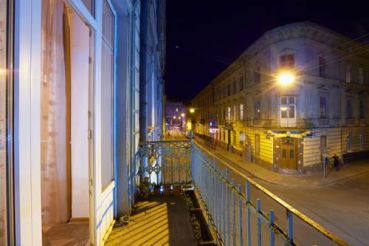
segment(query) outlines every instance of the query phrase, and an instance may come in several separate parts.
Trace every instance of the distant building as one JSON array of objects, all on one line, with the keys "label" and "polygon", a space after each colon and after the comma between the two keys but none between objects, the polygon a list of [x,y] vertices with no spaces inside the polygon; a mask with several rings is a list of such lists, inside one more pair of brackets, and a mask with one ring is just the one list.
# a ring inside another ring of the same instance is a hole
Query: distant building
[{"label": "distant building", "polygon": [[185,123],[186,115],[186,109],[185,105],[181,102],[173,102],[167,101],[166,106],[166,123],[169,129],[170,128],[173,126],[183,127]]},{"label": "distant building", "polygon": [[[245,157],[267,168],[282,172],[301,173],[320,169],[322,165],[322,156],[327,153],[329,157],[336,154],[347,160],[369,155],[369,62],[368,47],[328,29],[310,22],[302,22],[279,27],[267,32],[246,50],[243,54],[218,76],[192,100],[192,104],[198,109],[196,130],[198,134],[214,138],[227,148],[237,152],[243,153]],[[287,73],[282,82],[289,82],[290,76],[295,77],[295,81],[289,85],[277,82],[281,73]],[[211,123],[219,130],[219,134],[211,134],[209,130]]]}]

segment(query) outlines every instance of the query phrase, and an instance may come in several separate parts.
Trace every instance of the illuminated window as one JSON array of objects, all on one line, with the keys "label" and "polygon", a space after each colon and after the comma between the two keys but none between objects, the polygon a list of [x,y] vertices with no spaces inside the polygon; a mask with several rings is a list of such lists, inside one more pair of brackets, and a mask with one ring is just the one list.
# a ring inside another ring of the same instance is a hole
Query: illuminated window
[{"label": "illuminated window", "polygon": [[292,119],[296,117],[296,100],[294,96],[282,96],[284,97],[280,97],[280,117],[283,119]]},{"label": "illuminated window", "polygon": [[237,107],[238,106],[234,105],[233,110],[233,120],[235,120],[236,122],[237,118]]},{"label": "illuminated window", "polygon": [[231,120],[231,107],[228,107],[227,110],[227,120]]},{"label": "illuminated window", "polygon": [[240,114],[239,118],[242,122],[244,119],[244,105],[242,104],[240,104]]}]

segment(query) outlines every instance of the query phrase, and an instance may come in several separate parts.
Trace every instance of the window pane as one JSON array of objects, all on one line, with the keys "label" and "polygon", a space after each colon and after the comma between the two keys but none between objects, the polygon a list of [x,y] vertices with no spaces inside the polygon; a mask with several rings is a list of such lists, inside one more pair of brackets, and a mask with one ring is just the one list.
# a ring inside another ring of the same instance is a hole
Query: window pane
[{"label": "window pane", "polygon": [[290,150],[290,159],[293,159],[294,157],[294,150]]},{"label": "window pane", "polygon": [[91,14],[94,16],[94,0],[82,0],[82,1]]},{"label": "window pane", "polygon": [[289,97],[289,104],[294,104],[295,102],[295,97]]},{"label": "window pane", "polygon": [[287,118],[287,110],[282,110],[281,113],[281,118]]},{"label": "window pane", "polygon": [[282,97],[281,100],[281,104],[283,105],[287,104],[287,97]]},{"label": "window pane", "polygon": [[288,111],[289,118],[295,118],[295,106],[294,105],[290,105],[289,108],[289,113]]},{"label": "window pane", "polygon": [[109,46],[114,47],[114,38],[115,22],[115,18],[111,8],[110,7],[109,3],[105,0],[104,2],[103,11],[103,36]]},{"label": "window pane", "polygon": [[285,158],[286,158],[287,154],[286,153],[286,149],[283,149],[282,152],[282,157]]},{"label": "window pane", "polygon": [[102,168],[101,172],[102,176],[102,189],[104,190],[114,178],[114,149],[113,145],[114,139],[114,101],[113,97],[114,83],[114,28],[114,17],[109,5],[106,0],[104,1],[103,28],[104,26],[103,32],[104,40],[103,38],[102,59],[102,100],[102,138]]},{"label": "window pane", "polygon": [[7,21],[6,13],[7,9],[7,0],[0,0],[0,245],[7,245],[6,241],[7,229],[7,217],[6,219],[7,211],[6,206],[7,200],[6,193],[7,195],[6,184],[6,120],[6,79],[4,71],[6,71],[6,59],[7,55],[6,50],[7,31],[6,29],[7,25],[6,21]]}]

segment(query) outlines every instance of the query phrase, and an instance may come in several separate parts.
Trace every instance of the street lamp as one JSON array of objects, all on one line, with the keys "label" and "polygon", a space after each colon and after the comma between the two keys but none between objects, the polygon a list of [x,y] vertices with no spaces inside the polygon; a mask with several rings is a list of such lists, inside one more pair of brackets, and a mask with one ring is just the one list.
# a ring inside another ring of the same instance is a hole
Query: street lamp
[{"label": "street lamp", "polygon": [[173,116],[173,119],[176,119],[176,116]]},{"label": "street lamp", "polygon": [[183,119],[185,117],[185,113],[182,113],[181,116]]},{"label": "street lamp", "polygon": [[195,113],[195,109],[194,108],[190,108],[189,111],[191,114]]},{"label": "street lamp", "polygon": [[291,72],[287,71],[283,71],[277,76],[277,80],[278,84],[284,87],[290,86],[291,84],[295,82],[295,75]]}]

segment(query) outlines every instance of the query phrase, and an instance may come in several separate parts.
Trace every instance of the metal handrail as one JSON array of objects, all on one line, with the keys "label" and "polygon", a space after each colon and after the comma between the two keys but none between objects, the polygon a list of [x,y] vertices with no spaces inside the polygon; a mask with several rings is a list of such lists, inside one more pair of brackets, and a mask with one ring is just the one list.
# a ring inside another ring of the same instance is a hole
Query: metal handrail
[{"label": "metal handrail", "polygon": [[[327,229],[316,222],[277,196],[264,187],[253,180],[252,178],[248,177],[233,167],[228,165],[226,162],[215,155],[205,148],[201,146],[195,142],[194,144],[200,149],[205,152],[214,159],[215,159],[231,169],[239,175],[246,180],[246,186],[251,185],[262,192],[270,198],[289,211],[294,215],[330,240],[331,240],[339,245],[348,246],[349,244],[335,234],[331,232]],[[252,207],[256,209],[256,206],[248,199],[246,195],[239,191],[239,189],[221,172],[208,161],[204,160],[204,163],[214,172],[218,175],[227,186],[245,202],[249,203]],[[288,237],[287,233],[282,230],[278,225],[276,227],[284,237]],[[270,218],[259,210],[259,214],[263,216],[269,223]]]},{"label": "metal handrail", "polygon": [[[247,209],[247,239],[249,240],[247,245],[251,245],[251,234],[250,223],[251,212],[257,215],[258,245],[261,245],[261,226],[263,220],[269,226],[271,242],[273,246],[276,234],[286,245],[296,245],[296,241],[293,235],[294,228],[293,217],[300,219],[304,224],[313,229],[332,242],[345,246],[349,244],[342,239],[301,212],[293,207],[261,185],[232,166],[202,146],[195,142],[188,140],[166,140],[164,141],[149,141],[141,144],[141,154],[136,158],[145,158],[152,154],[148,149],[172,149],[168,152],[159,152],[163,155],[170,154],[168,155],[178,154],[177,148],[186,148],[185,152],[189,151],[190,160],[183,163],[189,171],[190,178],[198,193],[208,214],[209,223],[213,224],[216,229],[219,242],[229,246],[231,242],[243,245],[243,216],[242,218],[243,209]],[[256,202],[251,200],[250,186],[260,191],[287,212],[287,228],[283,229],[275,220],[275,215],[273,209],[267,213],[261,210],[261,200],[257,198]],[[233,180],[229,178],[229,169],[236,173],[245,180],[245,192],[242,192],[242,186],[236,186]],[[158,162],[155,167],[161,167],[157,169],[144,168],[143,173],[158,172],[163,173],[167,172],[174,172],[173,166],[168,170]],[[187,175],[185,180],[179,176],[176,183],[174,182],[172,173],[171,184],[176,184],[180,185],[182,182],[187,181]],[[226,168],[222,171],[216,162],[224,164]],[[132,186],[130,190],[130,194],[134,194],[135,188]],[[240,218],[236,219],[236,209]],[[236,204],[236,199],[238,199],[239,205]],[[132,171],[137,174],[137,169]],[[218,197],[221,191],[221,199]],[[135,180],[131,180],[132,185]],[[156,182],[160,182],[158,178]],[[229,239],[232,235],[233,239]]]}]

